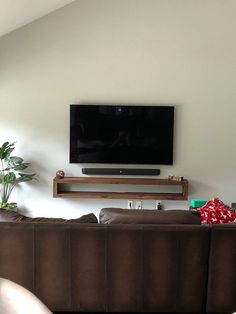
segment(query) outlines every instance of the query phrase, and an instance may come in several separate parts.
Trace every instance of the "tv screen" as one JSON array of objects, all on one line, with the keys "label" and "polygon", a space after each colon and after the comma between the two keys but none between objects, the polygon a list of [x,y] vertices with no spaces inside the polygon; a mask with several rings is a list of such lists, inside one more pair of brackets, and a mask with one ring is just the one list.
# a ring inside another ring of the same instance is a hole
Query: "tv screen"
[{"label": "tv screen", "polygon": [[70,109],[70,163],[91,163],[114,164],[124,164],[169,165],[173,164],[173,144],[174,122],[174,106],[150,106],[116,105],[99,105],[71,104]]}]

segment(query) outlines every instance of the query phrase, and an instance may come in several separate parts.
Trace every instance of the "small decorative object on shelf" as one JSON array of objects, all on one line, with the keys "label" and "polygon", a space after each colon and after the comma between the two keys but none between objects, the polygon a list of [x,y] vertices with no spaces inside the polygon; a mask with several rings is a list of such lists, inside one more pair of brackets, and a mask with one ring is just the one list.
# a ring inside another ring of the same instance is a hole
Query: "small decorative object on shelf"
[{"label": "small decorative object on shelf", "polygon": [[176,176],[170,175],[172,176],[168,176],[168,179],[174,181],[183,181],[183,176]]},{"label": "small decorative object on shelf", "polygon": [[57,179],[61,179],[64,178],[65,174],[63,170],[58,170],[56,173],[56,177]]}]

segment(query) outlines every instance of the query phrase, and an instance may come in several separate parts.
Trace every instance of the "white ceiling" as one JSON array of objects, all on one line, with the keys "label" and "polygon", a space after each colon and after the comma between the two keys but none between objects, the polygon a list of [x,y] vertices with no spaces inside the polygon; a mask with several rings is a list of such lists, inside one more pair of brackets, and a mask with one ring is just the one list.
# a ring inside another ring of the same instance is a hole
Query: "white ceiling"
[{"label": "white ceiling", "polygon": [[76,0],[0,0],[0,37],[12,31],[33,21],[74,1]]}]

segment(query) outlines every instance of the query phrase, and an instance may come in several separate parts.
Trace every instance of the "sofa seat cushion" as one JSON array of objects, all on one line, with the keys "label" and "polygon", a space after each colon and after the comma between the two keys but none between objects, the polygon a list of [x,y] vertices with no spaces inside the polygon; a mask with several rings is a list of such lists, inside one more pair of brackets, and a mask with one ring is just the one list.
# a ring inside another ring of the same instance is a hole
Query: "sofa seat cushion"
[{"label": "sofa seat cushion", "polygon": [[1,209],[0,210],[0,222],[5,222],[5,221],[7,222],[12,221],[19,222],[23,220],[26,217],[22,215],[13,210]]},{"label": "sofa seat cushion", "polygon": [[74,219],[55,218],[43,217],[35,217],[33,218],[25,216],[12,210],[10,210],[0,209],[0,222],[7,221],[7,222],[11,221],[18,222],[22,221],[25,222],[50,222],[71,223],[98,223],[97,217],[92,213],[90,213]]},{"label": "sofa seat cushion", "polygon": [[99,222],[102,224],[194,224],[201,225],[201,217],[199,212],[190,210],[134,210],[118,208],[102,208],[99,214]]}]

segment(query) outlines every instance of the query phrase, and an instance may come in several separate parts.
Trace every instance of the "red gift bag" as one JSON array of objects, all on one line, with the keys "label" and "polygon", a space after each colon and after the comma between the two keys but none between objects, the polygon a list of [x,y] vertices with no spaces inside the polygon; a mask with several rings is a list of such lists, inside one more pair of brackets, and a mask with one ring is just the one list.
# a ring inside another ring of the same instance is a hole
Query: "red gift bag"
[{"label": "red gift bag", "polygon": [[201,220],[202,224],[219,224],[232,222],[236,222],[236,212],[235,212],[227,205],[225,205],[222,201],[217,198],[213,198],[213,199],[208,201],[205,205],[200,208],[195,209],[201,212]]}]

